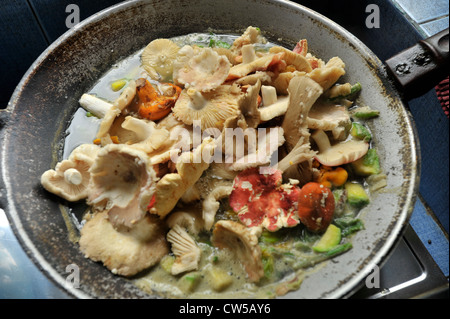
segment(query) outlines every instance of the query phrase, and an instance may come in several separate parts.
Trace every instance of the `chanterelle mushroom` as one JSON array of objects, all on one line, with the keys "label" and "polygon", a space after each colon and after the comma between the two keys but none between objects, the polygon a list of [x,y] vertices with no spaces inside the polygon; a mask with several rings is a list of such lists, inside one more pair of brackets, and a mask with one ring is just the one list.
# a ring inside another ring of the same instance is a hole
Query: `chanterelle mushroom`
[{"label": "chanterelle mushroom", "polygon": [[331,145],[330,141],[326,133],[321,130],[316,130],[311,136],[316,143],[319,149],[319,153],[315,157],[320,163],[326,166],[337,166],[349,163],[357,160],[365,155],[369,149],[369,145],[366,141],[362,140],[358,140],[352,139],[347,141],[341,142]]},{"label": "chanterelle mushroom", "polygon": [[88,195],[88,187],[90,179],[90,175],[89,170],[94,161],[95,156],[100,148],[98,146],[89,144],[82,144],[73,150],[71,154],[67,160],[64,160],[56,165],[55,169],[48,170],[41,175],[41,184],[46,190],[72,202],[86,198]]},{"label": "chanterelle mushroom", "polygon": [[81,251],[89,258],[94,261],[101,261],[112,273],[124,276],[131,276],[158,263],[161,258],[169,253],[169,247],[165,237],[165,229],[163,224],[154,216],[148,216],[136,224],[132,229],[120,231],[114,228],[108,219],[107,212],[99,212],[86,222],[81,231],[81,235],[79,243]]},{"label": "chanterelle mushroom", "polygon": [[261,250],[258,244],[258,238],[254,232],[240,223],[229,220],[220,220],[215,225],[212,240],[213,245],[221,249],[229,249],[236,257],[240,261],[247,272],[248,278],[251,282],[258,282],[264,275],[263,266],[261,256]]},{"label": "chanterelle mushroom", "polygon": [[201,251],[193,239],[180,225],[176,224],[167,234],[167,240],[171,243],[172,251],[176,258],[171,268],[171,272],[174,276],[183,272],[199,269],[198,268],[199,264],[201,255]]},{"label": "chanterelle mushroom", "polygon": [[91,178],[89,188],[88,204],[92,205],[98,210],[107,209],[109,218],[114,227],[124,226],[130,228],[137,222],[145,217],[147,210],[147,206],[155,190],[156,178],[155,172],[150,164],[148,156],[143,152],[126,145],[120,144],[109,144],[101,149],[98,154],[95,161],[90,170]]},{"label": "chanterelle mushroom", "polygon": [[218,54],[218,53],[210,48],[202,48],[185,45],[180,51],[174,64],[173,77],[176,84],[184,85],[187,88],[192,88],[198,91],[207,92],[217,88],[224,82],[228,75],[230,68],[230,64],[227,58]]}]

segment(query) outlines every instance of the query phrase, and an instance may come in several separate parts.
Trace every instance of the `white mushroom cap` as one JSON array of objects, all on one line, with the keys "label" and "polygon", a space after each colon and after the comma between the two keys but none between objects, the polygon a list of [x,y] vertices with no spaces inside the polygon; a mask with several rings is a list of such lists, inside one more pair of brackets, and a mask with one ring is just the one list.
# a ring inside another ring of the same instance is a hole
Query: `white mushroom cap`
[{"label": "white mushroom cap", "polygon": [[71,202],[80,200],[86,198],[88,194],[87,189],[90,179],[90,175],[89,170],[100,148],[99,146],[92,144],[82,144],[74,149],[67,160],[64,160],[56,165],[55,170],[47,170],[41,177],[41,184],[46,190],[59,196]]},{"label": "white mushroom cap", "polygon": [[183,85],[187,88],[193,88],[199,91],[206,92],[210,91],[220,86],[226,79],[231,66],[227,58],[218,54],[218,53],[210,48],[194,48],[190,46],[185,46],[179,51],[180,56],[174,64],[173,78],[175,83]]},{"label": "white mushroom cap", "polygon": [[95,161],[90,170],[91,174],[91,181],[89,185],[89,190],[88,203],[99,209],[105,208],[109,210],[108,215],[112,224],[116,227],[124,226],[131,227],[145,216],[148,205],[155,190],[156,174],[150,164],[150,160],[145,153],[134,148],[123,144],[109,144],[101,149],[98,154]]},{"label": "white mushroom cap", "polygon": [[160,261],[162,257],[169,253],[169,246],[165,238],[166,229],[163,224],[158,218],[148,215],[131,229],[118,232],[108,220],[107,211],[97,213],[90,219],[86,223],[81,230],[81,236],[79,241],[80,249],[87,257],[94,261],[99,261],[113,273],[118,275],[127,276],[132,276],[143,270],[154,265]]}]

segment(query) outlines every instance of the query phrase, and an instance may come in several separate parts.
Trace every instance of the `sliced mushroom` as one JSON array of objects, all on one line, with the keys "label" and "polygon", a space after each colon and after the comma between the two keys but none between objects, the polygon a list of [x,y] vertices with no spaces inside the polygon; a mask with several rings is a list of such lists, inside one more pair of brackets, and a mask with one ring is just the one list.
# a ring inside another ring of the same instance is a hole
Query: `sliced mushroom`
[{"label": "sliced mushroom", "polygon": [[173,67],[173,63],[180,48],[172,41],[168,39],[157,39],[150,42],[143,51],[141,58],[142,65],[151,78],[155,80],[160,80],[164,79],[167,80],[172,75]]},{"label": "sliced mushroom", "polygon": [[278,53],[276,54],[267,54],[252,61],[248,63],[242,63],[232,66],[230,70],[228,75],[227,80],[233,80],[241,78],[251,73],[258,71],[263,71],[270,70],[278,67],[280,63],[285,62],[282,60],[284,53]]},{"label": "sliced mushroom", "polygon": [[167,234],[167,241],[171,243],[171,247],[172,251],[176,258],[171,268],[171,274],[176,275],[188,271],[197,270],[199,265],[201,254],[201,250],[193,239],[180,225],[176,224]]},{"label": "sliced mushroom", "polygon": [[190,46],[185,46],[179,52],[182,56],[175,62],[174,67],[173,76],[175,83],[183,85],[187,88],[192,88],[201,92],[208,92],[217,88],[224,82],[228,75],[230,68],[230,64],[227,58],[218,54],[217,52],[210,48],[194,48]]},{"label": "sliced mushroom", "polygon": [[241,49],[242,51],[243,46],[250,44],[262,43],[266,43],[267,41],[261,34],[261,30],[252,26],[249,26],[242,35],[235,39],[231,47],[231,51],[238,55],[242,54]]},{"label": "sliced mushroom", "polygon": [[297,71],[309,72],[313,71],[307,59],[302,55],[295,52],[279,46],[275,46],[271,48],[270,48],[269,52],[272,53],[284,53],[283,59],[285,60],[287,65],[291,65],[294,66]]},{"label": "sliced mushroom", "polygon": [[107,112],[101,121],[99,129],[97,133],[97,138],[102,138],[106,136],[114,121],[122,112],[127,106],[131,104],[136,94],[136,85],[135,81],[130,81],[127,86],[122,92],[118,98],[114,101],[113,105]]},{"label": "sliced mushroom", "polygon": [[204,130],[208,128],[218,128],[220,131],[223,127],[225,120],[239,113],[240,105],[243,97],[239,89],[237,90],[233,86],[227,85],[222,85],[215,90],[207,93],[202,93],[192,88],[183,90],[173,109],[173,112],[176,118],[188,125],[192,125],[194,121],[199,120],[201,121],[201,129]]},{"label": "sliced mushroom", "polygon": [[261,86],[260,80],[257,80],[256,84],[252,86],[248,87],[243,100],[240,108],[241,112],[244,117],[248,127],[252,128],[256,128],[260,124],[261,120],[258,102],[259,94]]},{"label": "sliced mushroom", "polygon": [[260,107],[259,110],[261,121],[266,122],[271,120],[277,117],[285,115],[289,105],[289,97],[287,96],[278,96],[276,102],[272,104],[265,106]]},{"label": "sliced mushroom", "polygon": [[325,91],[335,84],[339,78],[345,74],[345,65],[343,61],[338,57],[333,57],[326,63],[324,67],[317,68],[307,74],[307,76],[317,82],[323,89]]},{"label": "sliced mushroom", "polygon": [[326,133],[321,130],[316,130],[311,136],[314,140],[319,149],[319,153],[315,157],[320,163],[326,166],[338,166],[352,162],[357,160],[365,155],[369,149],[369,145],[366,141],[362,140],[356,140],[352,139],[347,141],[341,142],[331,145],[330,141]]},{"label": "sliced mushroom", "polygon": [[296,145],[301,136],[309,137],[309,133],[307,129],[307,117],[310,110],[313,105],[323,92],[322,88],[314,81],[305,76],[297,76],[292,78],[289,84],[289,105],[283,120],[282,127],[284,129],[287,147],[288,147],[288,151]]},{"label": "sliced mushroom", "polygon": [[236,257],[236,259],[240,261],[247,272],[248,278],[251,282],[258,282],[264,275],[263,266],[261,256],[261,250],[258,244],[258,238],[251,230],[240,223],[228,220],[221,220],[216,223],[214,228],[212,240],[213,245],[221,249],[229,249]]},{"label": "sliced mushroom", "polygon": [[348,137],[346,133],[350,130],[351,126],[351,119],[346,107],[329,103],[320,102],[313,105],[308,114],[307,124],[309,129],[320,129],[324,131],[331,131],[334,139],[337,140],[342,140]]},{"label": "sliced mushroom", "polygon": [[92,144],[82,144],[73,150],[69,158],[58,163],[55,168],[48,170],[41,175],[41,184],[46,190],[67,200],[73,202],[86,198],[88,195],[88,187],[90,179],[90,175],[89,170],[93,163],[99,149],[99,147]]},{"label": "sliced mushroom", "polygon": [[107,209],[109,218],[113,226],[117,228],[123,226],[130,229],[136,223],[145,217],[147,210],[147,206],[155,190],[156,178],[156,174],[151,165],[148,157],[145,153],[130,146],[119,144],[109,144],[101,149],[98,154],[95,161],[90,170],[91,178],[89,188],[88,204],[99,210]]},{"label": "sliced mushroom", "polygon": [[132,276],[154,265],[160,261],[162,257],[169,253],[169,247],[165,237],[165,226],[154,216],[147,216],[139,222],[130,230],[117,231],[110,222],[106,212],[99,212],[86,222],[81,231],[81,236],[79,241],[80,249],[87,257],[94,261],[102,262],[112,273],[124,276]]},{"label": "sliced mushroom", "polygon": [[215,146],[214,140],[211,137],[203,140],[202,144],[191,152],[184,152],[176,162],[176,173],[170,173],[163,176],[156,185],[155,195],[150,205],[148,206],[150,213],[156,214],[163,218],[168,214],[169,214],[186,191],[195,184],[202,174],[209,167],[208,159],[205,158],[205,155],[211,154]]}]

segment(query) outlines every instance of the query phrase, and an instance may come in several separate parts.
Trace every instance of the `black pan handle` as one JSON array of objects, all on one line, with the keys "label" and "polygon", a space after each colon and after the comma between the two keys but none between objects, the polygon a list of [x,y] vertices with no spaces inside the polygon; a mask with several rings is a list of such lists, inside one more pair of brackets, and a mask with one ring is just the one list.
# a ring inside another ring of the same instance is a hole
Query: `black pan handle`
[{"label": "black pan handle", "polygon": [[396,84],[406,101],[420,96],[426,93],[433,88],[442,80],[449,75],[448,66],[449,68],[449,28],[431,37],[420,41],[415,45],[403,51],[386,61],[387,68],[390,72],[395,80]]}]

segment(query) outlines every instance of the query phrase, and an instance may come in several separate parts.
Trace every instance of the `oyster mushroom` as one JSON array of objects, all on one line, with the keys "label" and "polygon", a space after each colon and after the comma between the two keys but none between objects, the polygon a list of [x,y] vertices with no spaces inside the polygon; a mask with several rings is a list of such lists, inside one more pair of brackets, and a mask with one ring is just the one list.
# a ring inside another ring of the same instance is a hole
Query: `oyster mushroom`
[{"label": "oyster mushroom", "polygon": [[331,145],[330,141],[326,133],[321,130],[316,130],[311,136],[316,143],[319,150],[318,154],[315,155],[316,160],[326,166],[338,166],[352,162],[357,160],[365,155],[369,149],[369,145],[366,141],[353,139],[341,142]]},{"label": "oyster mushroom", "polygon": [[200,208],[196,205],[190,205],[190,206],[177,209],[172,212],[168,215],[166,219],[166,223],[169,228],[174,228],[176,224],[182,227],[192,236],[196,236],[203,230],[204,226],[204,222],[202,216],[202,212]]},{"label": "oyster mushroom", "polygon": [[254,232],[240,223],[228,220],[220,220],[215,225],[212,238],[212,244],[220,249],[229,249],[242,264],[248,275],[248,279],[252,282],[257,282],[264,276],[264,272],[261,255],[261,250],[258,244],[258,238]]},{"label": "oyster mushroom", "polygon": [[250,168],[238,174],[235,179],[233,185],[233,189],[229,198],[230,206],[238,215],[241,222],[248,227],[261,226],[265,227],[268,231],[276,231],[283,227],[292,227],[298,225],[299,221],[296,213],[299,190],[297,186],[290,184],[282,184],[282,172],[274,169],[270,174],[260,174],[258,168]]},{"label": "oyster mushroom", "polygon": [[222,129],[225,121],[229,118],[239,113],[239,109],[242,99],[242,95],[239,89],[231,85],[222,85],[213,91],[202,93],[192,88],[186,89],[182,91],[172,111],[176,118],[177,118],[187,125],[192,125],[195,120],[201,120],[201,129],[214,128]]},{"label": "oyster mushroom", "polygon": [[148,44],[144,49],[142,53],[141,58],[142,66],[152,79],[156,80],[169,79],[172,74],[173,70],[173,64],[178,52],[181,49],[174,42],[168,39],[155,39]]},{"label": "oyster mushroom", "polygon": [[168,232],[167,236],[167,240],[171,245],[172,251],[176,258],[171,268],[172,275],[176,275],[188,271],[197,270],[199,265],[201,255],[201,251],[191,236],[179,225],[175,224],[173,228]]},{"label": "oyster mushroom", "polygon": [[100,210],[107,209],[109,219],[113,226],[117,228],[123,226],[130,229],[136,223],[145,217],[147,210],[147,206],[150,201],[151,197],[155,191],[156,175],[151,165],[148,157],[145,153],[130,146],[119,144],[109,144],[100,150],[90,170],[91,176],[89,187],[88,205],[93,205],[95,209]]},{"label": "oyster mushroom", "polygon": [[217,52],[210,48],[194,48],[190,46],[184,46],[180,51],[180,58],[178,58],[174,65],[173,76],[175,83],[183,85],[187,88],[191,88],[203,92],[208,92],[217,88],[224,82],[228,75],[230,68],[230,64],[226,56],[219,55]]},{"label": "oyster mushroom", "polygon": [[86,198],[88,195],[88,187],[90,179],[90,175],[89,170],[93,163],[97,153],[100,149],[99,146],[91,144],[82,144],[73,150],[69,158],[58,163],[54,169],[48,170],[41,175],[41,184],[46,190],[67,200],[73,202]]},{"label": "oyster mushroom", "polygon": [[136,223],[132,229],[120,231],[113,227],[108,218],[107,212],[99,212],[86,222],[80,232],[81,236],[79,241],[80,249],[85,255],[85,257],[97,262],[102,262],[112,273],[124,276],[132,276],[154,265],[160,261],[162,257],[169,253],[169,246],[165,238],[166,230],[163,223],[154,216],[147,216],[142,220]]}]

